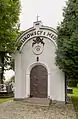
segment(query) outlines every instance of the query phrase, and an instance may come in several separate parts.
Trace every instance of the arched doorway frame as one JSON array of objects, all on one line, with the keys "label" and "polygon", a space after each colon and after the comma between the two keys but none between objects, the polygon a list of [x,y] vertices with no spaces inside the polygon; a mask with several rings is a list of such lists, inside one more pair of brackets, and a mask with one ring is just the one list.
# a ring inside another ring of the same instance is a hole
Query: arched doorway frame
[{"label": "arched doorway frame", "polygon": [[36,65],[41,65],[45,67],[47,71],[48,75],[48,79],[47,83],[48,81],[47,90],[47,98],[50,98],[50,71],[48,67],[49,66],[45,64],[40,62],[41,63],[34,63],[29,65],[26,72],[26,98],[30,97],[30,73],[33,67],[38,66]]}]

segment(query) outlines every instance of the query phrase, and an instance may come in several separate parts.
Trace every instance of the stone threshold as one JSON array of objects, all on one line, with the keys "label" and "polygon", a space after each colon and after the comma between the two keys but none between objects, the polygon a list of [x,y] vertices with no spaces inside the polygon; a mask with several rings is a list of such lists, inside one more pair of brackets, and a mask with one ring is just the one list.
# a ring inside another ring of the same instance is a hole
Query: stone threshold
[{"label": "stone threshold", "polygon": [[50,100],[52,99],[46,98],[27,98],[21,99],[22,98],[18,99],[13,99],[16,101],[20,101],[26,103],[28,105],[32,105],[45,106],[49,106],[53,104],[65,104],[65,102],[59,101],[52,100],[54,101]]}]

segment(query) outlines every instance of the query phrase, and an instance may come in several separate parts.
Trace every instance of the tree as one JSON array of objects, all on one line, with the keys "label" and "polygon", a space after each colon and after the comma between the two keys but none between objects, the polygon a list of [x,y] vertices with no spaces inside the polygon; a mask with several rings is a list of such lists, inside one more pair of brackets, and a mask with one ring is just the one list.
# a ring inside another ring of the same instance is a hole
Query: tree
[{"label": "tree", "polygon": [[57,44],[57,48],[56,55],[57,53],[56,59],[56,63],[59,67],[61,69],[66,73],[68,79],[73,79],[78,81],[78,0],[68,0],[68,2],[66,2],[66,6],[63,11],[64,11],[63,14],[64,18],[60,25],[57,28],[58,33]]},{"label": "tree", "polygon": [[1,71],[1,83],[3,83],[3,75],[5,62],[4,60],[8,57],[7,53],[13,52],[13,51],[15,48],[15,41],[18,35],[18,24],[19,20],[20,8],[20,0],[0,0],[0,60],[1,58],[0,66],[2,70]]}]

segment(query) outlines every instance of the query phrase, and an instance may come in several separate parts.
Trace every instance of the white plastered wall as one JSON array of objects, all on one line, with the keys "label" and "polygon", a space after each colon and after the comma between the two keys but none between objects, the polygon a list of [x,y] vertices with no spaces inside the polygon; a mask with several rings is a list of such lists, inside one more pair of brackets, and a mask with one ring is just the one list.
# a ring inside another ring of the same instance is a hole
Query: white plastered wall
[{"label": "white plastered wall", "polygon": [[15,98],[26,98],[30,96],[30,72],[33,66],[34,67],[36,65],[41,64],[45,66],[48,72],[48,95],[47,97],[51,98],[53,100],[61,101],[65,101],[65,86],[64,73],[58,69],[58,68],[55,64],[55,53],[56,49],[55,45],[50,39],[44,38],[44,42],[45,42],[43,53],[39,56],[39,62],[36,61],[37,56],[34,53],[33,55],[32,48],[32,39],[31,39],[27,42],[26,42],[21,51],[21,53],[16,53],[16,67],[15,65],[16,73],[16,83]]}]

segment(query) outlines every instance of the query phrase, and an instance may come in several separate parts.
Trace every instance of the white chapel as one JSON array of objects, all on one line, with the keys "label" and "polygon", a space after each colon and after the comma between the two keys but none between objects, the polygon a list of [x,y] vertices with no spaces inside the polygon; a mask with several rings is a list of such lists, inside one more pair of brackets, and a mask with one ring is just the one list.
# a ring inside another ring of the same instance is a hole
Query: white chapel
[{"label": "white chapel", "polygon": [[15,58],[15,94],[14,98],[16,99],[20,99],[33,98],[33,97],[38,98],[48,98],[52,100],[61,101],[65,102],[65,74],[56,66],[56,62],[55,58],[56,56],[56,52],[55,54],[57,47],[56,41],[57,35],[56,30],[50,27],[46,26],[43,25],[41,21],[38,21],[33,23],[33,27],[30,28],[23,32],[21,36],[17,39],[17,46],[18,46],[14,56]]}]

